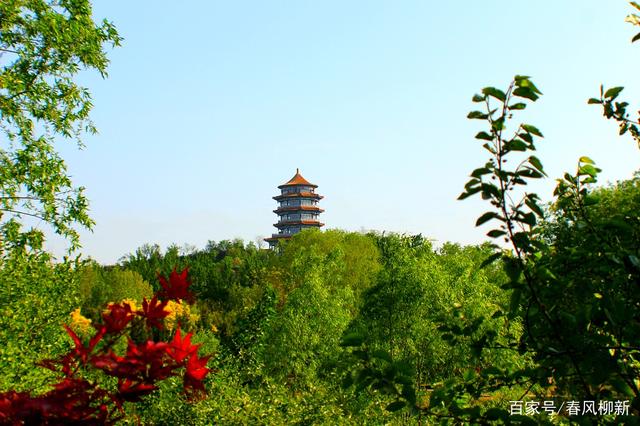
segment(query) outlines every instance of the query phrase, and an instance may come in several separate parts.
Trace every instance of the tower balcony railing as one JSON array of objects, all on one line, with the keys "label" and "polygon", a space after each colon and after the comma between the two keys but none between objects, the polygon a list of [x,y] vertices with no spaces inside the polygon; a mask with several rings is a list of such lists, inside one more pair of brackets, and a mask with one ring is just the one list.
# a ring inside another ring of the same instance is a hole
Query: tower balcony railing
[{"label": "tower balcony railing", "polygon": [[282,225],[292,223],[307,222],[311,223],[312,222],[319,222],[319,218],[308,219],[304,218],[306,219],[296,218],[298,219],[289,219],[281,220],[277,222],[277,225]]}]

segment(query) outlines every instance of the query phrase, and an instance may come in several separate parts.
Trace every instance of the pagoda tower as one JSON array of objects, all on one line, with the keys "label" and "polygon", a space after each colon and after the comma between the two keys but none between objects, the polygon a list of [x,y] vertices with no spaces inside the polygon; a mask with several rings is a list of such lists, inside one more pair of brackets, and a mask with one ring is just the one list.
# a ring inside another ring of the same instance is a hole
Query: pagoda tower
[{"label": "pagoda tower", "polygon": [[315,193],[316,185],[309,182],[300,174],[299,169],[296,169],[296,174],[287,182],[277,187],[281,190],[281,194],[273,197],[278,203],[278,208],[274,211],[279,217],[279,221],[273,225],[278,229],[278,234],[272,234],[272,237],[264,239],[269,243],[271,249],[275,247],[279,240],[289,238],[293,235],[307,228],[319,228],[325,225],[319,222],[318,217],[324,210],[318,207],[318,201],[324,197]]}]

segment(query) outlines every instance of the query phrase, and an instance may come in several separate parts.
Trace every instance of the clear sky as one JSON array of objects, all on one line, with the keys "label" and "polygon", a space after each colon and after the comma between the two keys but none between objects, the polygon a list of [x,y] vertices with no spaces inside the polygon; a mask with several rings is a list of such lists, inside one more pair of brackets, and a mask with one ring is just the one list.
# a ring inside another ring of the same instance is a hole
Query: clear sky
[{"label": "clear sky", "polygon": [[[547,137],[538,144],[539,154],[551,178],[535,187],[545,200],[550,200],[555,178],[574,169],[580,155],[590,155],[603,170],[603,182],[629,178],[640,166],[640,152],[631,139],[618,137],[616,125],[602,118],[600,108],[586,105],[587,99],[598,94],[600,84],[626,86],[622,96],[640,107],[640,43],[629,43],[637,29],[623,22],[632,9],[624,0],[568,0],[456,2],[406,1],[185,1],[95,1],[95,16],[113,21],[124,39],[122,47],[110,51],[109,79],[88,72],[78,79],[92,91],[95,107],[92,115],[100,134],[86,137],[83,151],[66,141],[58,144],[76,184],[85,186],[96,225],[93,232],[82,232],[83,254],[109,264],[145,243],[205,246],[207,241],[240,238],[251,241],[274,232],[276,187],[290,179],[298,166],[305,178],[319,186],[326,228],[420,233],[435,240],[474,243],[484,240],[485,229],[474,229],[475,218],[489,207],[479,200],[456,201],[471,170],[482,165],[487,159],[475,136],[482,123],[466,119],[472,95],[487,85],[505,88],[514,74],[530,75],[545,95],[520,117],[540,128]],[[52,237],[49,248],[61,254],[63,245]]]}]

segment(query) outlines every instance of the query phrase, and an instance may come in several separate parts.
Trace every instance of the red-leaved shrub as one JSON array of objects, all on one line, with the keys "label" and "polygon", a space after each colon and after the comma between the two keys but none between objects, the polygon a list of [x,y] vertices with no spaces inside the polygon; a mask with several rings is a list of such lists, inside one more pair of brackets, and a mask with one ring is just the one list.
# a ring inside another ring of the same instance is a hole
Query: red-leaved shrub
[{"label": "red-leaved shrub", "polygon": [[[73,341],[74,347],[67,353],[57,359],[41,361],[41,366],[62,373],[63,377],[49,392],[39,396],[33,396],[26,392],[11,391],[0,394],[0,424],[22,425],[43,424],[85,425],[98,424],[112,424],[123,416],[123,402],[137,402],[158,388],[158,382],[182,372],[184,392],[191,397],[202,396],[205,392],[203,381],[209,371],[206,365],[210,356],[199,357],[198,352],[200,345],[191,344],[192,332],[183,337],[179,326],[170,342],[148,340],[142,343],[135,343],[129,336],[126,352],[119,356],[114,350],[114,346],[121,337],[126,335],[132,321],[137,317],[143,320],[148,328],[163,329],[162,321],[169,313],[165,308],[169,300],[193,302],[195,297],[188,289],[190,284],[186,269],[179,273],[174,269],[168,280],[159,275],[162,290],[155,294],[150,301],[144,299],[141,310],[134,311],[127,302],[110,304],[107,311],[102,315],[102,322],[94,325],[95,332],[86,343],[69,327],[65,326],[66,331]],[[85,378],[82,373],[92,369],[118,379],[115,388],[106,389],[97,383]]]}]

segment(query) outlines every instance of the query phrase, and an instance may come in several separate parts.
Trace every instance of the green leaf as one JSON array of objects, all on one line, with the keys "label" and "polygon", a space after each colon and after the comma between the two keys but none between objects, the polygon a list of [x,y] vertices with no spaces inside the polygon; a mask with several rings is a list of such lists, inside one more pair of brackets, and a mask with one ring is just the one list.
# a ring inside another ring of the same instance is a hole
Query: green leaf
[{"label": "green leaf", "polygon": [[496,153],[496,151],[494,147],[490,144],[489,143],[485,143],[484,145],[483,143],[483,148],[490,152],[491,153],[495,155]]},{"label": "green leaf", "polygon": [[535,201],[528,197],[525,200],[525,205],[529,207],[532,211],[540,217],[543,218],[544,216],[544,212],[540,206]]},{"label": "green leaf", "polygon": [[535,214],[530,212],[523,215],[520,221],[527,224],[527,225],[532,226],[532,227],[536,225],[536,218]]},{"label": "green leaf", "polygon": [[507,275],[511,281],[512,285],[511,289],[512,288],[520,288],[519,281],[520,277],[522,276],[523,268],[522,264],[515,258],[511,257],[506,257],[504,263],[504,270]]},{"label": "green leaf", "polygon": [[528,145],[524,142],[521,140],[517,139],[505,144],[504,147],[505,152],[514,151],[518,151],[523,152],[527,151],[528,147]]},{"label": "green leaf", "polygon": [[483,119],[483,120],[488,118],[488,115],[479,111],[471,111],[467,116],[468,119]]},{"label": "green leaf", "polygon": [[527,87],[518,87],[513,91],[513,95],[520,97],[529,99],[533,101],[536,101],[539,97],[533,90]]},{"label": "green leaf", "polygon": [[497,132],[498,131],[503,130],[505,127],[505,119],[504,117],[500,117],[500,118],[494,120],[491,124],[492,129]]},{"label": "green leaf", "polygon": [[[538,179],[544,177],[544,174],[543,174],[532,168],[527,167],[523,167],[522,169],[516,172],[516,175],[521,177],[525,177],[534,179]],[[523,184],[526,182],[522,181],[524,182],[517,182]]]},{"label": "green leaf", "polygon": [[465,185],[465,189],[468,190],[473,189],[475,186],[480,184],[481,183],[480,179],[474,177],[474,178],[469,180]]},{"label": "green leaf", "polygon": [[532,143],[533,142],[533,138],[531,135],[531,134],[524,132],[526,133],[518,133],[518,135],[516,135],[528,143]]},{"label": "green leaf", "polygon": [[486,234],[486,235],[492,238],[496,238],[506,235],[506,231],[502,230],[495,229],[490,231]]},{"label": "green leaf", "polygon": [[586,156],[583,156],[579,158],[579,163],[591,164],[595,164],[595,162],[590,158]]},{"label": "green leaf", "polygon": [[528,88],[537,94],[543,94],[540,91],[534,84],[530,79],[530,77],[526,76],[521,76],[517,75],[514,79],[518,88]]},{"label": "green leaf", "polygon": [[485,199],[489,199],[493,197],[497,199],[501,199],[501,194],[497,186],[493,184],[487,183],[482,183],[481,186],[482,194],[482,198]]},{"label": "green leaf", "polygon": [[526,131],[531,134],[535,135],[539,137],[543,137],[542,133],[536,127],[532,125],[527,124],[523,124],[521,127]]},{"label": "green leaf", "polygon": [[602,104],[602,101],[599,99],[595,98],[591,98],[588,100],[588,104]]},{"label": "green leaf", "polygon": [[472,177],[479,178],[484,175],[491,173],[491,170],[485,167],[481,167],[483,168],[478,168],[474,170],[471,174]]},{"label": "green leaf", "polygon": [[541,173],[545,175],[546,177],[546,174],[543,169],[543,165],[539,159],[535,156],[530,156],[528,159],[529,164],[530,164]]},{"label": "green leaf", "polygon": [[496,219],[502,220],[501,216],[494,212],[486,212],[477,219],[475,226],[480,226],[485,223],[489,221],[489,220]]},{"label": "green leaf", "polygon": [[515,232],[517,233],[513,234],[512,240],[513,242],[516,246],[521,248],[526,247],[530,244],[530,237],[528,232]]},{"label": "green leaf", "polygon": [[614,99],[615,99],[624,88],[625,87],[614,87],[607,90],[604,95],[605,98]]},{"label": "green leaf", "polygon": [[475,94],[472,99],[472,103],[473,102],[477,103],[484,102],[486,98],[486,96],[478,95],[480,94]]},{"label": "green leaf", "polygon": [[468,190],[462,193],[458,196],[457,200],[463,200],[481,191],[481,187],[477,187]]},{"label": "green leaf", "polygon": [[519,102],[508,106],[509,109],[512,110],[523,110],[526,108],[526,104],[524,103]]},{"label": "green leaf", "polygon": [[637,34],[633,37],[631,41],[632,41],[632,43],[637,41],[640,40],[640,33]]},{"label": "green leaf", "polygon": [[620,127],[619,135],[623,135],[629,130],[629,126],[628,123],[622,123],[621,122]]},{"label": "green leaf", "polygon": [[504,102],[506,98],[506,94],[502,91],[496,88],[492,87],[487,87],[482,90],[482,93],[486,95],[491,96],[503,102]]},{"label": "green leaf", "polygon": [[492,141],[493,140],[493,136],[488,133],[484,131],[480,131],[475,137],[477,139]]},{"label": "green leaf", "polygon": [[514,80],[518,86],[520,85],[522,81],[527,80],[528,80],[532,77],[529,76],[517,75],[514,78]]},{"label": "green leaf", "polygon": [[596,168],[589,164],[586,164],[579,167],[579,174],[587,174],[592,177],[596,177],[598,175],[599,169]]}]

